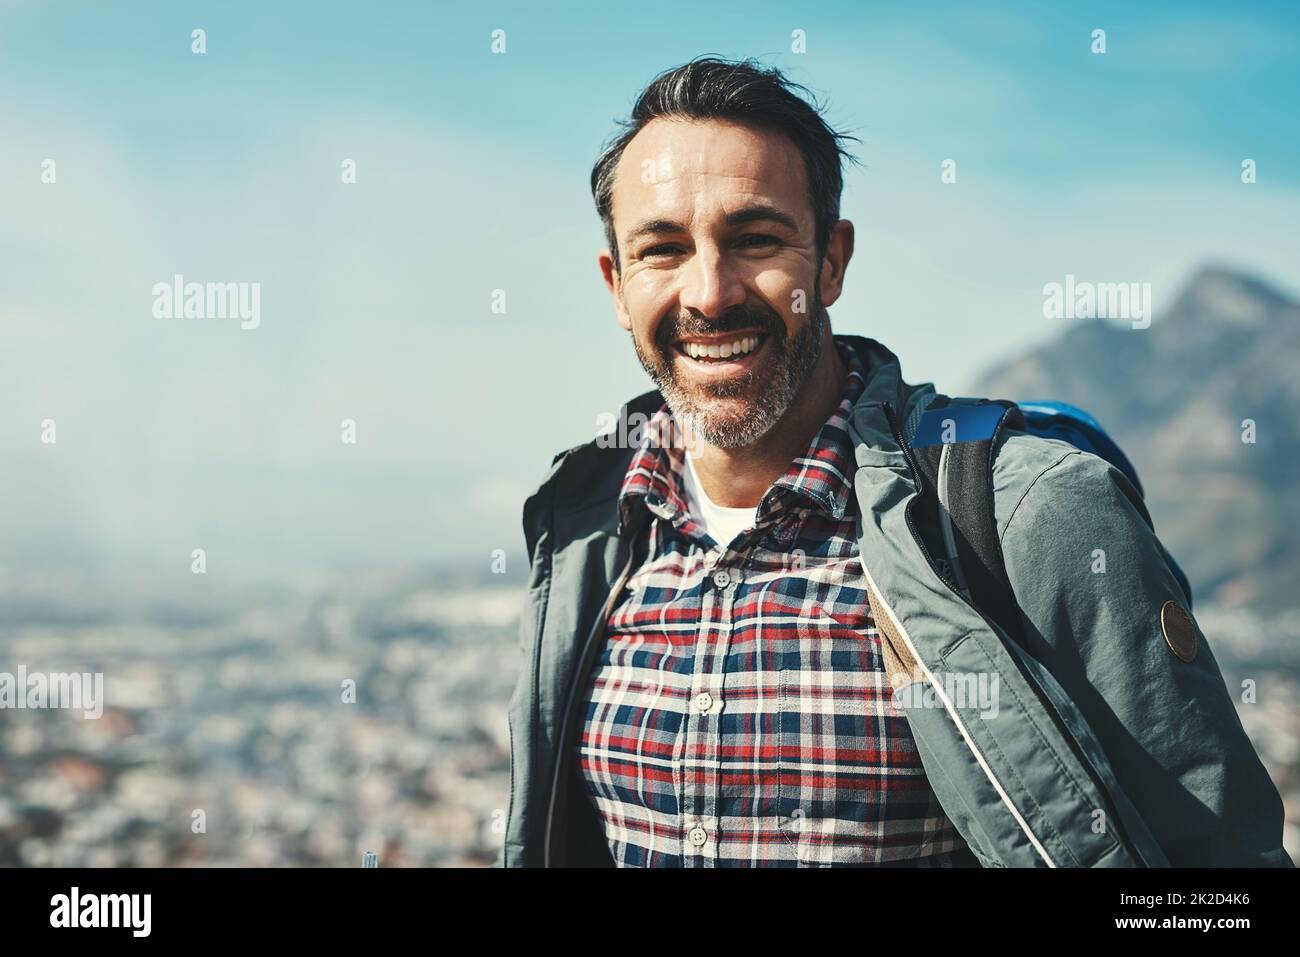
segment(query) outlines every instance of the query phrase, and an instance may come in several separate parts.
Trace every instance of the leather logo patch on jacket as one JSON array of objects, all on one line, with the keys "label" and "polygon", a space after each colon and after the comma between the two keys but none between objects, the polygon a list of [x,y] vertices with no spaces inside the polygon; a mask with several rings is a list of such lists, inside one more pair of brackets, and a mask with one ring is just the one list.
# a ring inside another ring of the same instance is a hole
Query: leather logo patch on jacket
[{"label": "leather logo patch on jacket", "polygon": [[1198,648],[1197,627],[1190,615],[1177,602],[1171,600],[1164,602],[1160,617],[1163,634],[1167,644],[1171,650],[1180,660],[1190,663],[1196,656]]}]

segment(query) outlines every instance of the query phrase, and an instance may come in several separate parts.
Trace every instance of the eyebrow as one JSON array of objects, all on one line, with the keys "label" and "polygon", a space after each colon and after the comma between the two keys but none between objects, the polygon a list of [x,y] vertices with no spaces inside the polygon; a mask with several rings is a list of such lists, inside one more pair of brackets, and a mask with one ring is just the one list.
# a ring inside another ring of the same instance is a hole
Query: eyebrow
[{"label": "eyebrow", "polygon": [[[798,232],[798,224],[792,216],[774,206],[763,204],[747,206],[728,214],[725,220],[726,225],[734,227],[762,221],[774,222],[794,232]],[[644,220],[625,235],[625,243],[630,244],[639,237],[650,234],[679,233],[688,231],[685,226],[673,220],[661,219]]]}]

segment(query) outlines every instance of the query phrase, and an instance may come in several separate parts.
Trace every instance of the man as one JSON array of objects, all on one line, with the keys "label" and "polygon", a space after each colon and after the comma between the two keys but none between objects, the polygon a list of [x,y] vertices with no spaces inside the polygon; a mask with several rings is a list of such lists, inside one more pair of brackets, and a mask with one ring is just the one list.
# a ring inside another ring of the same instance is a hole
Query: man
[{"label": "man", "polygon": [[[1100,457],[1013,430],[1000,437],[992,473],[1001,550],[1024,620],[1022,649],[951,587],[916,533],[913,502],[925,488],[910,448],[934,387],[905,384],[896,357],[874,340],[832,335],[827,309],[839,299],[854,246],[853,224],[839,218],[843,140],[776,70],[704,57],[657,77],[638,99],[627,127],[597,161],[591,183],[608,242],[598,261],[619,322],[657,389],[627,403],[613,432],[559,455],[523,511],[532,571],[521,629],[522,673],[510,705],[512,788],[503,856],[505,866],[1038,866],[1289,865],[1280,843],[1282,803],[1241,727],[1217,666],[1129,484]],[[1105,546],[1125,570],[1082,578],[1078,560]],[[975,676],[988,693],[978,702],[958,700],[948,675]]]}]

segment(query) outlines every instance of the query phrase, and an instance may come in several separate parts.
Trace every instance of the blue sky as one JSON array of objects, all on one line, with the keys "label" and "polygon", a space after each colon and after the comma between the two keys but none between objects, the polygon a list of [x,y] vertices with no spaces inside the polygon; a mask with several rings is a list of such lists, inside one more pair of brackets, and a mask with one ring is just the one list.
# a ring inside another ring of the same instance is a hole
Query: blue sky
[{"label": "blue sky", "polygon": [[[616,322],[594,264],[602,238],[587,187],[591,161],[642,85],[658,71],[703,53],[761,56],[816,92],[835,126],[856,133],[862,167],[848,169],[842,210],[859,232],[845,296],[831,311],[835,329],[878,337],[901,355],[906,376],[959,392],[988,364],[1062,331],[1041,315],[1042,286],[1072,273],[1083,280],[1151,282],[1157,315],[1195,266],[1210,261],[1239,266],[1296,293],[1300,212],[1300,70],[1295,59],[1300,19],[1292,4],[1007,4],[571,3],[531,4],[0,3],[0,323],[0,396],[8,491],[0,503],[0,568],[129,565],[160,580],[189,571],[190,548],[207,547],[212,567],[251,577],[308,567],[446,561],[485,565],[492,549],[520,550],[519,505],[556,451],[592,436],[598,416],[649,385]],[[149,288],[178,272],[197,280],[261,282],[262,322],[256,331],[217,321],[154,319]],[[1238,173],[1244,157],[1258,162],[1258,183],[1244,187]],[[339,442],[340,419],[358,421],[358,444]],[[58,445],[38,442],[42,419],[57,420]],[[342,159],[357,160],[358,183],[339,183]],[[488,310],[494,288],[507,290],[507,315]],[[1106,29],[1107,54],[1089,52],[1092,29]],[[958,183],[940,183],[940,162],[956,159]],[[208,53],[191,53],[190,31],[206,29]],[[506,30],[507,54],[491,55],[490,32]],[[40,183],[41,161],[57,161],[57,184]],[[807,53],[789,51],[793,29],[806,31]]]}]

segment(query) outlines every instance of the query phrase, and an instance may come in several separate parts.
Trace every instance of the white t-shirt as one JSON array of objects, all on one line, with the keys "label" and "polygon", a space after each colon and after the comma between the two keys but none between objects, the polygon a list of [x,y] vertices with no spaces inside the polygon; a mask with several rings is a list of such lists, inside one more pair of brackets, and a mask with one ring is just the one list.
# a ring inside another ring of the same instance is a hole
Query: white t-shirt
[{"label": "white t-shirt", "polygon": [[692,464],[691,456],[687,453],[683,470],[683,484],[689,512],[717,543],[725,548],[739,533],[753,526],[756,519],[757,507],[726,507],[717,505],[707,496],[699,482]]}]

